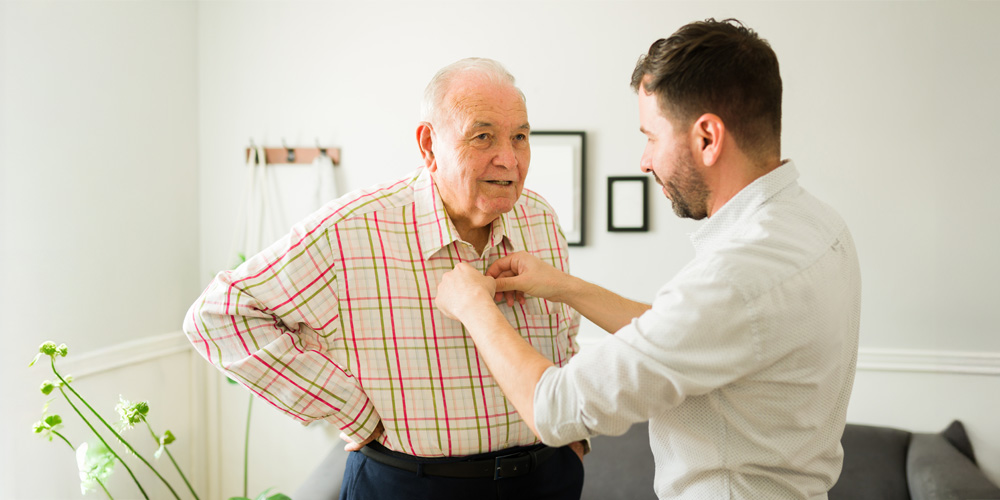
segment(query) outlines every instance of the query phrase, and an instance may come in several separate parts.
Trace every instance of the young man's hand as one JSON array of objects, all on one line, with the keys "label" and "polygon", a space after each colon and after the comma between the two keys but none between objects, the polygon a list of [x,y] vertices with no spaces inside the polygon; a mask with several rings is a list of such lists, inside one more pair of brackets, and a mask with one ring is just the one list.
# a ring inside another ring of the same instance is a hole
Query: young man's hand
[{"label": "young man's hand", "polygon": [[512,305],[515,300],[523,304],[525,294],[558,302],[564,302],[562,296],[568,286],[566,282],[568,275],[526,252],[517,252],[497,260],[487,270],[485,275],[496,278],[495,301],[506,300],[508,305]]}]

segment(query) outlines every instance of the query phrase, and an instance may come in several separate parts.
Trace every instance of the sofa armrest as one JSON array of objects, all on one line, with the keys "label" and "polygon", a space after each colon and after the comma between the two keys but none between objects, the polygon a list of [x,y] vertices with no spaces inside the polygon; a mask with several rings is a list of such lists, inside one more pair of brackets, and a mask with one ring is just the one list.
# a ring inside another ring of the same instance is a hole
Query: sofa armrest
[{"label": "sofa armrest", "polygon": [[971,459],[956,449],[942,434],[913,434],[907,454],[907,479],[912,500],[991,499],[1000,499],[1000,489],[990,481]]}]

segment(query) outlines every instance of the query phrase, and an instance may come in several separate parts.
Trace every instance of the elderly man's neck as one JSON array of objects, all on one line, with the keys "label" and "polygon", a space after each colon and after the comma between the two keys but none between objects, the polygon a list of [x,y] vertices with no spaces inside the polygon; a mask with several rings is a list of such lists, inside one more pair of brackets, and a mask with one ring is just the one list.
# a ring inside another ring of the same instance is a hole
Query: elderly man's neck
[{"label": "elderly man's neck", "polygon": [[470,244],[475,248],[477,255],[481,255],[485,247],[489,240],[492,229],[492,221],[486,222],[484,226],[482,222],[474,222],[453,218],[452,220],[462,240]]}]

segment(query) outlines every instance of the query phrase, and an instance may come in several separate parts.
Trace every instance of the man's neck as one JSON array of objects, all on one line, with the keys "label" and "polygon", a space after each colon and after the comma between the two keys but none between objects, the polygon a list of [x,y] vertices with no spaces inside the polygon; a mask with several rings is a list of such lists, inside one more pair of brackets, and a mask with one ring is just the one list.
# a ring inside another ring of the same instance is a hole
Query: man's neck
[{"label": "man's neck", "polygon": [[464,241],[472,244],[476,251],[477,255],[481,255],[488,241],[491,234],[492,224],[487,224],[486,226],[476,227],[465,225],[465,227],[457,221],[453,220],[460,237]]},{"label": "man's neck", "polygon": [[709,200],[708,215],[710,217],[720,210],[726,203],[754,181],[783,165],[782,161],[768,162],[766,166],[754,165],[747,161],[743,161],[734,168],[720,170],[720,175],[712,189],[711,199]]}]

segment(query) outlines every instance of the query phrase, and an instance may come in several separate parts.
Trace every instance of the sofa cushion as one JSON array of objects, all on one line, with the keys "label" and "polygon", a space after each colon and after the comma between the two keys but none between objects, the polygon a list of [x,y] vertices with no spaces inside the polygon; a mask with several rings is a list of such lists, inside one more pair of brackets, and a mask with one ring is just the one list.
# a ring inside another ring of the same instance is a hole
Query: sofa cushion
[{"label": "sofa cushion", "polygon": [[[949,427],[953,431],[934,434],[913,434],[907,458],[907,465],[909,487],[913,500],[1000,499],[1000,490],[988,480],[970,457],[959,450],[948,438],[956,439],[957,431]],[[968,445],[968,440],[962,428],[960,435]],[[971,455],[971,444],[966,448]]]},{"label": "sofa cushion", "polygon": [[912,433],[897,429],[854,424],[847,424],[841,442],[844,449],[844,464],[839,480],[828,493],[829,500],[909,500],[910,496],[907,482],[906,467],[907,450]]},{"label": "sofa cushion", "polygon": [[947,428],[940,433],[948,442],[975,464],[977,464],[971,442],[968,437],[963,424],[957,420],[953,420]]},{"label": "sofa cushion", "polygon": [[349,452],[343,450],[343,443],[336,443],[333,449],[291,496],[296,500],[335,500],[339,498],[340,489]]},{"label": "sofa cushion", "polygon": [[620,436],[596,436],[591,439],[592,452],[584,457],[585,473],[582,500],[655,500],[654,482],[655,466],[649,442],[648,422],[643,422],[632,425],[627,432]]}]

